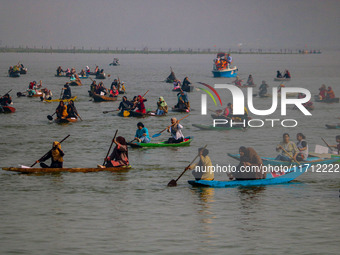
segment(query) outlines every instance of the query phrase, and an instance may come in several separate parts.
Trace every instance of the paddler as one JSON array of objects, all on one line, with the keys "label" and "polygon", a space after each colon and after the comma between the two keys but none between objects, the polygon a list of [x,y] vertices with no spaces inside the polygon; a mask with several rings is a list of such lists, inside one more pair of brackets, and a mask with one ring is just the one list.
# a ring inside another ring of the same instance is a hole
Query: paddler
[{"label": "paddler", "polygon": [[97,85],[96,82],[96,80],[93,80],[90,86],[90,96],[91,96],[95,93]]},{"label": "paddler", "polygon": [[238,75],[235,80],[233,82],[236,86],[241,87],[242,86],[241,82],[244,81],[240,79]]},{"label": "paddler", "polygon": [[326,86],[327,85],[323,84],[322,85],[319,89],[319,98],[320,100],[324,100],[326,98],[327,88],[326,90]]},{"label": "paddler", "polygon": [[331,99],[335,98],[335,94],[331,86],[329,86],[326,93],[326,99]]},{"label": "paddler", "polygon": [[68,99],[72,98],[71,89],[68,82],[64,85],[63,92],[62,100],[63,99]]},{"label": "paddler", "polygon": [[237,169],[236,172],[230,173],[227,174],[230,179],[243,180],[265,179],[266,177],[266,172],[263,171],[262,167],[263,163],[261,158],[260,157],[254,149],[250,147],[247,148],[243,146],[242,145],[239,149],[240,158],[240,162],[236,169]]},{"label": "paddler", "polygon": [[59,68],[58,66],[56,73],[57,71],[57,76],[61,76],[62,72],[64,72],[61,67],[60,65]]},{"label": "paddler", "polygon": [[120,136],[113,140],[116,145],[113,151],[109,157],[107,157],[105,167],[113,167],[128,166],[129,164],[128,154],[128,150],[126,141],[124,137],[122,137]]},{"label": "paddler", "polygon": [[267,94],[268,84],[267,86],[266,81],[263,80],[262,83],[259,88],[259,96],[262,97],[266,94]]},{"label": "paddler", "polygon": [[288,133],[284,133],[283,136],[283,141],[276,147],[276,151],[281,151],[281,154],[278,155],[275,159],[275,160],[286,161],[291,161],[292,159],[296,160],[297,154],[298,156],[299,151],[295,143],[291,141],[290,142],[290,137]]},{"label": "paddler", "polygon": [[228,69],[229,69],[232,63],[232,58],[229,53],[227,56],[227,61]]},{"label": "paddler", "polygon": [[307,141],[305,140],[306,138],[302,133],[298,133],[297,136],[297,142],[296,144],[299,151],[299,152],[296,158],[299,161],[303,161],[307,159],[308,157],[309,152],[308,145]]},{"label": "paddler", "polygon": [[128,100],[126,96],[123,96],[122,101],[121,101],[117,110],[118,111],[120,110],[122,112],[125,110],[131,110],[131,109],[133,105],[134,104],[129,101]]},{"label": "paddler", "polygon": [[68,116],[67,107],[64,103],[63,101],[60,101],[58,106],[56,110],[56,114],[58,119],[66,119]]},{"label": "paddler", "polygon": [[168,113],[168,106],[163,97],[161,96],[160,95],[159,100],[157,103],[157,108],[156,115],[163,115],[167,113]]},{"label": "paddler", "polygon": [[[61,145],[58,141],[54,141],[53,144],[52,150],[50,150],[48,154],[41,159],[35,162],[39,163],[42,168],[63,168],[63,159],[64,153],[62,149],[61,150]],[[51,164],[49,167],[48,165],[44,163],[40,163],[41,162],[43,162],[49,159],[50,157],[51,159]]]},{"label": "paddler", "polygon": [[283,77],[287,79],[290,79],[291,77],[290,72],[287,70],[286,69]]},{"label": "paddler", "polygon": [[78,114],[73,100],[70,100],[68,103],[67,108],[68,118],[77,118]]},{"label": "paddler", "polygon": [[336,142],[339,144],[335,145],[331,145],[328,147],[332,147],[337,149],[338,151],[339,156],[340,154],[340,135],[337,135],[336,138]]},{"label": "paddler", "polygon": [[191,82],[189,81],[188,77],[185,77],[182,83],[182,90],[188,92],[190,92],[190,86]]},{"label": "paddler", "polygon": [[110,93],[109,97],[116,97],[119,95],[119,91],[118,90],[114,85],[111,90],[110,88]]},{"label": "paddler", "polygon": [[43,89],[42,90],[42,94],[43,92],[41,99],[41,101],[46,100],[51,100],[52,98],[52,92],[46,88],[45,88]]},{"label": "paddler", "polygon": [[7,106],[11,104],[12,102],[12,100],[9,94],[5,94],[4,96],[0,98],[0,105],[3,106]]},{"label": "paddler", "polygon": [[210,180],[208,181],[214,180],[214,172],[212,168],[212,163],[210,157],[208,156],[209,152],[207,149],[203,148],[199,148],[198,151],[200,159],[198,163],[196,164],[191,165],[186,168],[186,170],[190,169],[194,169],[192,172],[193,176],[194,176],[196,181],[201,180]]},{"label": "paddler", "polygon": [[168,139],[168,143],[180,143],[184,141],[184,136],[182,132],[183,127],[178,121],[176,118],[171,118],[171,125],[167,130],[171,135],[172,136]]},{"label": "paddler", "polygon": [[282,78],[282,75],[280,71],[278,69],[277,72],[276,78]]},{"label": "paddler", "polygon": [[135,136],[135,140],[140,143],[149,143],[150,141],[149,133],[147,128],[146,128],[142,122],[138,122],[137,124],[137,128]]},{"label": "paddler", "polygon": [[173,84],[174,88],[172,89],[177,90],[181,89],[181,82],[180,81],[176,79],[177,80],[174,80]]},{"label": "paddler", "polygon": [[247,86],[254,86],[255,85],[253,79],[252,75],[250,74],[248,77],[248,79],[246,83]]},{"label": "paddler", "polygon": [[182,90],[181,89],[180,93],[177,94],[178,100],[178,102],[176,106],[175,104],[175,108],[182,109],[190,110],[190,103],[188,99],[187,92],[185,92]]},{"label": "paddler", "polygon": [[138,95],[137,100],[134,104],[133,109],[137,108],[136,112],[142,113],[146,113],[146,109],[144,103],[144,102],[148,100],[146,99],[140,95]]}]

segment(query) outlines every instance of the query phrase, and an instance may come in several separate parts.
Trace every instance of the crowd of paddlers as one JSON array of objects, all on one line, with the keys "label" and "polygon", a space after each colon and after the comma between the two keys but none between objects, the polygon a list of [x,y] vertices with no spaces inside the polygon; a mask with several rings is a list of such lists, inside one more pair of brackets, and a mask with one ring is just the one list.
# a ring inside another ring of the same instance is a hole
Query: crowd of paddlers
[{"label": "crowd of paddlers", "polygon": [[[93,73],[88,66],[77,73],[75,68],[68,68],[64,71],[60,65],[57,69],[56,77],[69,77],[70,81],[65,83],[58,98],[53,100],[53,94],[48,88],[44,87],[42,81],[34,81],[30,82],[25,92],[18,92],[17,96],[39,97],[43,101],[50,102],[55,101],[59,103],[54,113],[47,116],[49,120],[59,123],[65,123],[74,122],[82,119],[77,110],[74,101],[76,97],[72,96],[71,86],[78,86],[82,85],[81,79],[89,78],[92,82],[89,89],[89,95],[95,101],[116,101],[118,96],[126,93],[126,84],[117,77],[111,84],[110,88],[105,87],[103,81],[98,82],[88,76],[95,75],[99,79],[105,78],[104,70],[96,66]],[[131,167],[129,162],[128,145],[133,148],[150,147],[184,146],[190,144],[192,137],[183,135],[184,126],[179,122],[189,116],[179,119],[172,117],[168,126],[158,133],[151,136],[148,128],[141,120],[137,123],[135,135],[129,143],[124,137],[115,135],[103,163],[96,167],[103,169],[114,169]],[[186,76],[181,83],[176,77],[171,67],[171,72],[165,81],[173,84],[173,91],[177,92],[177,104],[169,108],[165,98],[161,95],[154,103],[155,110],[147,110],[145,104],[148,100],[147,96],[148,90],[142,95],[137,95],[129,98],[124,94],[117,108],[111,111],[106,111],[102,113],[117,111],[119,116],[129,117],[164,116],[170,111],[190,113],[191,109],[187,92],[193,91],[193,84]],[[297,133],[297,143],[291,142],[289,134],[285,133],[280,144],[275,148],[280,154],[270,162],[292,162],[298,164],[305,162],[310,162],[308,144],[306,138],[302,133]],[[260,169],[267,159],[261,158],[254,149],[241,146],[237,158],[240,162],[237,169],[243,166],[251,166],[257,170],[246,173],[239,171],[227,174],[230,180],[255,180],[267,178],[265,172]],[[198,149],[197,157],[200,161],[196,164],[191,163],[184,171],[177,180],[171,180],[168,186],[175,186],[177,181],[186,170],[193,169],[192,173],[196,181],[204,180],[209,181],[214,180],[214,173],[211,169],[212,163],[207,146]],[[64,153],[60,145],[68,136],[60,142],[54,141],[52,149],[37,161],[43,168],[63,168],[63,161]],[[245,107],[245,115],[233,115],[233,104],[229,103],[225,109],[215,111],[213,117],[228,120],[222,127],[231,128],[230,121],[242,122],[249,119],[248,112]],[[331,87],[321,86],[318,97],[319,101],[335,100],[335,94]],[[0,112],[14,112],[7,107],[13,103],[9,92],[0,98]],[[242,85],[243,80],[237,76],[233,84],[239,87],[256,87],[253,77],[250,73],[246,83]],[[263,80],[259,88],[259,97],[266,97],[269,85]],[[161,135],[164,131],[168,132],[170,137],[162,142],[153,143],[152,139]],[[277,79],[291,79],[290,73],[287,69],[283,77],[278,70]],[[337,145],[327,145],[328,147],[337,149],[338,154],[340,150],[340,136],[336,136]],[[15,72],[24,68],[22,64],[18,64],[8,72]],[[229,58],[217,60],[221,62],[231,63],[231,57]],[[309,101],[303,106],[311,108],[313,104]],[[278,89],[278,94],[285,85],[281,83]],[[44,163],[47,159],[51,159],[50,166]],[[297,94],[298,98],[304,98],[305,94]],[[209,169],[201,172],[200,168]],[[114,143],[115,145],[112,152],[110,151]]]}]

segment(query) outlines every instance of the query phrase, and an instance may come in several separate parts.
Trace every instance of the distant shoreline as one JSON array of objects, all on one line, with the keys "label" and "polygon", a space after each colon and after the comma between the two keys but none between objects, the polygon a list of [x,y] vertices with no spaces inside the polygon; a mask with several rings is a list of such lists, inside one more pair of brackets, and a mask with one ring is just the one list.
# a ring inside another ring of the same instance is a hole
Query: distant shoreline
[{"label": "distant shoreline", "polygon": [[85,54],[216,54],[219,52],[227,52],[231,54],[284,54],[302,54],[300,55],[309,54],[321,54],[321,50],[292,50],[288,49],[272,50],[264,50],[260,49],[252,50],[238,49],[240,50],[207,49],[197,50],[191,49],[184,50],[178,49],[174,49],[162,50],[164,49],[156,50],[150,50],[146,48],[142,49],[120,49],[116,48],[115,50],[105,49],[75,49],[77,48],[69,49],[64,49],[42,48],[18,48],[0,47],[0,53],[57,53]]}]

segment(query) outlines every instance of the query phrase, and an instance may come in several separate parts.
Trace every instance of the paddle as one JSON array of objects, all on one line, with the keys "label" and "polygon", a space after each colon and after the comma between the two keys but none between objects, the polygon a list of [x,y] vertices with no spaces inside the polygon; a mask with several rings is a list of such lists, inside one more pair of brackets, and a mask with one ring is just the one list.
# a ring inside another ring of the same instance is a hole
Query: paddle
[{"label": "paddle", "polygon": [[280,144],[280,147],[291,159],[299,165],[301,166],[301,164],[288,153]]},{"label": "paddle", "polygon": [[[35,163],[39,163],[37,162],[43,159],[41,158],[43,158],[49,153],[51,153],[49,152],[53,150],[51,148],[47,153],[38,160],[33,164],[29,167],[33,167],[33,166],[37,164]],[[67,135],[64,139],[59,142],[60,144],[67,139],[70,135]]]},{"label": "paddle", "polygon": [[6,95],[10,93],[12,90],[12,89],[6,93],[2,96],[0,98],[2,98]]},{"label": "paddle", "polygon": [[[132,110],[124,110],[123,115],[125,117],[131,116],[130,115],[130,111]],[[144,96],[150,91],[148,90],[144,93],[144,95],[140,97],[144,98]],[[135,108],[134,106],[133,109]],[[136,102],[135,103],[136,105]]]},{"label": "paddle", "polygon": [[118,108],[118,110],[104,111],[102,112],[105,114],[111,112],[115,112],[120,110]]},{"label": "paddle", "polygon": [[331,146],[330,148],[330,145],[321,137],[322,140],[327,146],[330,150],[331,154],[333,150]]},{"label": "paddle", "polygon": [[64,91],[62,87],[59,99],[62,99],[63,93],[63,92]]},{"label": "paddle", "polygon": [[114,138],[113,138],[110,146],[105,158],[103,164],[104,165],[107,160],[106,160],[110,152],[115,139],[118,132],[118,128],[115,133]]},{"label": "paddle", "polygon": [[57,113],[55,112],[51,115],[49,115],[47,116],[48,120],[52,121],[53,120],[53,116]]},{"label": "paddle", "polygon": [[[168,187],[172,187],[177,186],[177,182],[182,176],[190,167],[199,156],[199,152],[194,159],[184,170],[176,180],[172,179],[167,185]],[[208,146],[206,145],[202,148],[204,149]]]},{"label": "paddle", "polygon": [[173,124],[164,129],[158,133],[154,134],[152,137],[152,138],[159,137],[161,134],[162,133],[166,130],[170,128],[172,126],[179,123],[180,121],[188,117],[190,115],[186,115],[186,116],[182,118],[179,120],[178,120]]}]

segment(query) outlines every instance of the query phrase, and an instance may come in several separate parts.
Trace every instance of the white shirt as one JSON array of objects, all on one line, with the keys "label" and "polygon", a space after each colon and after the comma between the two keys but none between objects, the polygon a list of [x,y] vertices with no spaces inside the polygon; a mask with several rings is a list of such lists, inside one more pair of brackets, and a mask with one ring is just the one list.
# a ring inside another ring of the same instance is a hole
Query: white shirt
[{"label": "white shirt", "polygon": [[183,126],[181,124],[177,124],[177,131],[173,130],[173,127],[170,127],[170,131],[172,138],[175,138],[177,140],[182,137],[183,139],[184,137],[184,136],[181,130],[183,129]]}]

